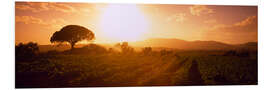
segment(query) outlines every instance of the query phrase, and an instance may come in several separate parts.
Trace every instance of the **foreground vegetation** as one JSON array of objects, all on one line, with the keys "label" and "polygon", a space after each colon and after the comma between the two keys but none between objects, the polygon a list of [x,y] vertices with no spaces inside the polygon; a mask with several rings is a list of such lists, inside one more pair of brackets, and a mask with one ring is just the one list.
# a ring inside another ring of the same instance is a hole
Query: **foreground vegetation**
[{"label": "foreground vegetation", "polygon": [[[196,85],[257,85],[257,50],[248,50],[243,49],[235,50],[165,50],[156,51],[149,47],[142,48],[142,51],[134,51],[127,43],[120,44],[113,48],[105,48],[99,45],[91,44],[87,46],[64,51],[55,51],[55,50],[44,52],[39,52],[38,45],[34,43],[27,44],[21,44],[16,46],[16,88],[35,87],[87,87],[96,86],[94,87],[103,86],[155,86]],[[118,47],[121,51],[116,51]]]}]

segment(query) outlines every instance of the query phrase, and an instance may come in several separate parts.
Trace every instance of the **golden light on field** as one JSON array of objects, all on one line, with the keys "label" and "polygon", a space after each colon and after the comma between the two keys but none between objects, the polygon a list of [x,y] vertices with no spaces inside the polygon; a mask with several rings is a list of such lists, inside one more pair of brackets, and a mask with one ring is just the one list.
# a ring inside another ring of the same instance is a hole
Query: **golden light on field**
[{"label": "golden light on field", "polygon": [[110,42],[116,42],[131,41],[135,41],[142,40],[143,38],[143,36],[148,30],[149,25],[147,24],[149,23],[143,14],[137,6],[133,4],[131,5],[122,5],[112,4],[114,5],[109,5],[104,9],[102,14],[100,18],[101,18],[99,25],[104,35],[105,36],[111,40],[113,40]]}]

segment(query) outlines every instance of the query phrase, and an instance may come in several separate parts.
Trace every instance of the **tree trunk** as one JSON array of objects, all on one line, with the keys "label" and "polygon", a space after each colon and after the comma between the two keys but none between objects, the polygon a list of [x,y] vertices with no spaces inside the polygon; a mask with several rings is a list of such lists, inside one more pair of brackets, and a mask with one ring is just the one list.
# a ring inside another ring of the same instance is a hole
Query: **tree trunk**
[{"label": "tree trunk", "polygon": [[70,43],[71,45],[71,50],[75,49],[74,48],[75,43]]}]

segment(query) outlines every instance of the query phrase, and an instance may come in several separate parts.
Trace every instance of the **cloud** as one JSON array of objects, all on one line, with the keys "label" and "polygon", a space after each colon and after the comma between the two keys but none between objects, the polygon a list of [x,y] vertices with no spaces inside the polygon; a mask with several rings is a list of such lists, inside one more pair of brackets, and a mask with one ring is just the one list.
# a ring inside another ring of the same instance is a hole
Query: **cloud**
[{"label": "cloud", "polygon": [[31,16],[15,16],[15,22],[17,23],[21,23],[19,22],[26,24],[43,24],[44,25],[45,24],[43,20],[42,19]]},{"label": "cloud", "polygon": [[243,26],[241,27],[253,24],[256,24],[257,22],[257,16],[251,16],[242,21],[234,24],[236,26]]},{"label": "cloud", "polygon": [[59,28],[59,29],[66,25],[70,24],[71,23],[63,19],[59,18],[58,19],[54,19],[49,22],[49,25],[53,28]]},{"label": "cloud", "polygon": [[205,34],[204,39],[211,40],[223,41],[224,42],[237,44],[242,43],[253,41],[257,42],[258,26],[257,20],[257,16],[250,16],[246,18],[245,19],[235,23],[227,25],[223,24],[218,24],[210,28],[210,30]]},{"label": "cloud", "polygon": [[26,5],[17,5],[16,3],[15,9],[22,10],[29,10],[35,12],[36,12],[38,11],[34,8],[30,6]]},{"label": "cloud", "polygon": [[181,23],[185,21],[187,18],[185,16],[187,15],[184,13],[177,13],[179,14],[175,14],[173,15],[168,17],[167,20],[168,21],[173,21]]},{"label": "cloud", "polygon": [[60,18],[56,19],[54,19],[46,21],[43,19],[31,16],[15,16],[15,21],[16,23],[31,24],[35,24],[39,25],[44,26],[49,29],[54,28],[60,28],[66,25],[71,24],[65,20]]},{"label": "cloud", "polygon": [[41,3],[26,2],[16,2],[15,7],[15,9],[27,11],[28,10],[34,12],[39,12],[49,10],[48,4],[50,3],[43,3],[39,2]]},{"label": "cloud", "polygon": [[16,2],[15,8],[18,10],[22,10],[26,11],[29,10],[27,11],[38,12],[51,10],[67,13],[72,12],[76,12],[77,10],[73,7],[67,4],[60,3],[46,2]]},{"label": "cloud", "polygon": [[55,11],[66,12],[76,12],[76,9],[73,7],[66,4],[56,3],[50,3],[49,7],[52,9],[57,10]]},{"label": "cloud", "polygon": [[196,6],[192,6],[188,9],[190,9],[190,13],[195,16],[199,16],[203,14],[209,14],[214,13],[214,10],[207,7],[208,6],[198,5],[194,5]]},{"label": "cloud", "polygon": [[204,23],[209,24],[216,24],[217,22],[217,20],[215,19],[211,19],[204,21]]},{"label": "cloud", "polygon": [[214,31],[216,29],[224,30],[239,31],[251,31],[257,29],[258,26],[257,25],[258,21],[257,23],[257,16],[250,16],[246,18],[245,19],[230,25],[220,24],[218,24],[214,26],[213,27]]},{"label": "cloud", "polygon": [[91,16],[92,15],[91,12],[95,11],[91,8],[78,8],[77,11],[78,14],[86,16]]}]

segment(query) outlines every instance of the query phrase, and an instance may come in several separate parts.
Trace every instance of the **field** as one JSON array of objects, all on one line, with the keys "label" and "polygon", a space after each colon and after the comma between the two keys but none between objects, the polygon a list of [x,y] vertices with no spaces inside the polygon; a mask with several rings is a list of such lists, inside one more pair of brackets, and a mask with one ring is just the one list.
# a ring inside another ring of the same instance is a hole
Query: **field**
[{"label": "field", "polygon": [[161,4],[103,3],[48,2],[15,2],[15,88],[53,88],[76,87],[132,87],[136,86],[140,87],[157,86],[189,86],[242,85],[258,85],[258,6],[232,5],[201,5]]},{"label": "field", "polygon": [[134,51],[129,48],[122,48],[122,51],[118,51],[112,48],[108,49],[102,47],[98,45],[93,45],[90,47],[86,47],[76,48],[73,50],[58,51],[52,50],[45,52],[36,52],[31,56],[23,55],[19,56],[21,52],[16,47],[16,88],[21,88],[36,87],[40,88],[45,87],[93,87],[108,86],[112,87],[117,86],[173,86],[196,85],[257,85],[258,80],[257,79],[257,50],[245,50],[241,49],[233,50],[168,50],[155,50],[144,48],[140,51]]}]

